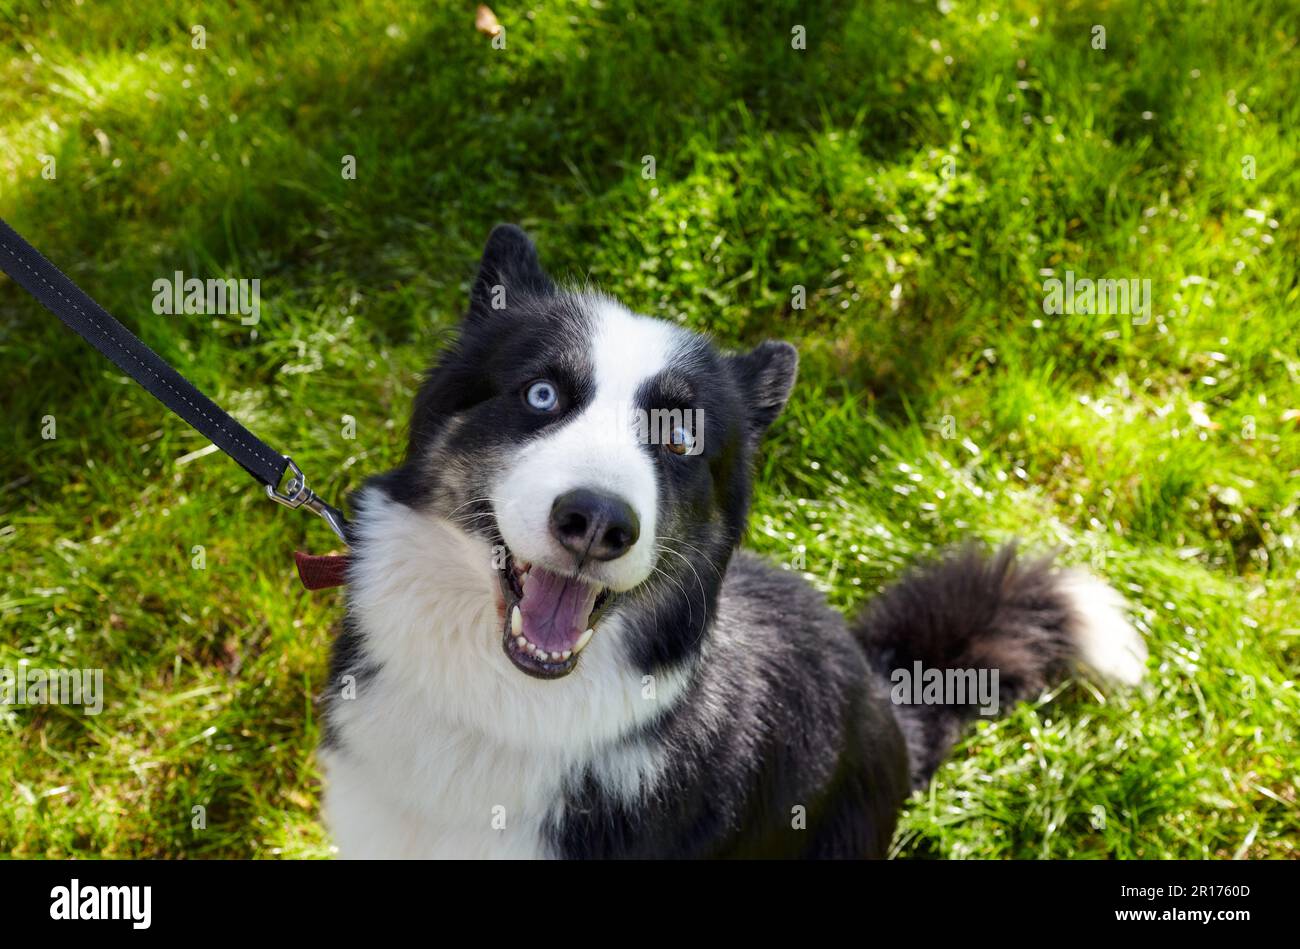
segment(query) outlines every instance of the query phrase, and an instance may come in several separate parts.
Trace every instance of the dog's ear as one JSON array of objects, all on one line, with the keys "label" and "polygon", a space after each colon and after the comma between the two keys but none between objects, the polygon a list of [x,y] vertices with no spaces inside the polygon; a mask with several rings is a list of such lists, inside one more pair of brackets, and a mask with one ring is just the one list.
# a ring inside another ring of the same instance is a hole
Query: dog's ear
[{"label": "dog's ear", "polygon": [[512,294],[539,296],[553,292],[554,285],[541,266],[536,247],[524,230],[512,224],[499,224],[492,231],[488,238],[471,293],[471,312],[478,309],[501,310],[510,306]]},{"label": "dog's ear", "polygon": [[785,407],[797,377],[798,353],[794,346],[784,341],[769,340],[760,344],[750,352],[730,358],[732,372],[742,390],[747,411],[748,433],[752,441],[758,441]]}]

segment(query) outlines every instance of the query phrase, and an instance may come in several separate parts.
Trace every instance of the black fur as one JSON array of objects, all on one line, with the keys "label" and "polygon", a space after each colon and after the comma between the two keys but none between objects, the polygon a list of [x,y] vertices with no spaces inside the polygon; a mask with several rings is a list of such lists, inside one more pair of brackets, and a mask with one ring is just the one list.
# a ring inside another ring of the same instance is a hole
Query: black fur
[{"label": "black fur", "polygon": [[[996,669],[999,673],[999,701],[1003,707],[1032,697],[1068,672],[1077,652],[1071,626],[1075,621],[1049,559],[1017,562],[1014,545],[1008,545],[989,558],[972,545],[940,562],[910,574],[875,598],[854,628],[877,676],[888,682],[891,670],[907,667],[916,660],[934,669]],[[959,736],[962,726],[977,714],[974,705],[894,705],[894,710],[907,740],[913,789],[925,786]]]},{"label": "black fur", "polygon": [[650,799],[629,808],[603,795],[589,775],[577,783],[565,805],[565,820],[554,844],[568,857],[860,857],[885,855],[899,808],[908,791],[905,747],[887,699],[841,619],[803,579],[742,552],[729,565],[706,661],[700,664],[687,694],[651,727],[656,741],[671,750],[670,763]]}]

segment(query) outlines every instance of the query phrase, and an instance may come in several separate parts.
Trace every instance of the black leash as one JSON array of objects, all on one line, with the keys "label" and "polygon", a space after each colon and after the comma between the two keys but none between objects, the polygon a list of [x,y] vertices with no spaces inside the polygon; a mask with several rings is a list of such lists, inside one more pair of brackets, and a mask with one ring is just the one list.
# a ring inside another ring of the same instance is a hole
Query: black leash
[{"label": "black leash", "polygon": [[[0,218],[0,267],[44,306],[146,390],[216,445],[263,485],[269,498],[291,508],[306,507],[324,518],[337,535],[346,542],[346,522],[341,512],[320,499],[309,487],[301,469],[287,456],[274,451],[208,398],[97,303]],[[278,488],[287,471],[291,473],[283,491]]]}]

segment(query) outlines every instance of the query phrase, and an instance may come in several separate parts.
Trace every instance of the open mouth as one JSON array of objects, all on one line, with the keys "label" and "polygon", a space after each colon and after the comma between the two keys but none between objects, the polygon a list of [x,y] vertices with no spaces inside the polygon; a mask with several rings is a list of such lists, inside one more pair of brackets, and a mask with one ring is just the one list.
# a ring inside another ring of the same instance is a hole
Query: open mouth
[{"label": "open mouth", "polygon": [[548,679],[559,678],[574,670],[582,652],[593,638],[599,618],[607,607],[611,598],[610,592],[591,582],[547,570],[539,566],[519,562],[507,551],[507,559],[501,574],[501,587],[504,610],[503,648],[509,658],[522,671],[535,677]]}]

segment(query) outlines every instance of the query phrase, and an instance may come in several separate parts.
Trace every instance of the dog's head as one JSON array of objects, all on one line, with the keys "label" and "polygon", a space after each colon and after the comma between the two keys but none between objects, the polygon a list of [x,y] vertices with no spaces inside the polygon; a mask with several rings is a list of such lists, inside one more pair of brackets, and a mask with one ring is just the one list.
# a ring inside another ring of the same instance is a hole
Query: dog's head
[{"label": "dog's head", "polygon": [[763,433],[783,408],[796,376],[797,352],[786,343],[768,342],[743,355],[722,355],[704,337],[668,322],[636,315],[608,296],[557,287],[542,269],[533,242],[516,226],[498,226],[489,237],[458,340],[432,368],[416,400],[404,466],[380,479],[395,500],[451,522],[488,543],[495,572],[499,634],[506,656],[521,671],[540,678],[558,678],[574,671],[586,646],[608,626],[617,627],[629,660],[644,670],[682,661],[703,638],[730,554],[741,537],[750,495],[753,453]]}]

